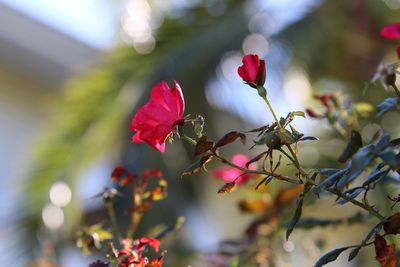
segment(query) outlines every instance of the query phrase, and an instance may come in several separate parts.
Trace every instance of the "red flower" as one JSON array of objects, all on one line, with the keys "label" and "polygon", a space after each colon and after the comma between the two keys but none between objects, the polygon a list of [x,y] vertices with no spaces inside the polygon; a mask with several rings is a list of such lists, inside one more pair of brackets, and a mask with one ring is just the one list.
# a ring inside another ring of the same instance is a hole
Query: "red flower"
[{"label": "red flower", "polygon": [[256,55],[247,55],[242,58],[243,65],[238,68],[238,73],[239,75],[243,80],[245,82],[252,87],[256,88],[259,86],[263,86],[265,82],[266,76],[265,61],[263,60],[259,60],[259,57]]},{"label": "red flower", "polygon": [[[253,175],[251,174],[246,174],[242,175],[243,173],[242,171],[232,167],[226,168],[228,167],[224,167],[214,170],[213,175],[218,178],[222,179],[229,183],[234,181],[237,177],[238,178],[235,183],[238,184],[242,184],[247,182]],[[250,160],[246,155],[240,154],[235,154],[232,158],[232,162],[237,165],[243,168],[246,168],[246,163]],[[251,170],[255,170],[256,168],[256,164],[251,164],[249,169]]]},{"label": "red flower", "polygon": [[387,25],[383,27],[380,33],[380,36],[383,38],[393,40],[400,39],[400,23],[395,23],[393,24]]},{"label": "red flower", "polygon": [[125,239],[122,241],[123,249],[119,250],[117,254],[118,263],[118,267],[144,267],[148,266],[161,267],[163,263],[163,259],[164,253],[161,253],[160,257],[149,262],[148,258],[143,255],[144,249],[147,246],[151,246],[157,253],[159,249],[160,242],[159,240],[147,237],[143,237],[133,242],[129,239]]},{"label": "red flower", "polygon": [[133,142],[138,143],[144,142],[163,153],[165,149],[165,140],[171,133],[174,130],[175,126],[183,124],[183,115],[185,107],[183,95],[180,87],[178,83],[174,80],[174,86],[171,91],[166,82],[159,82],[152,90],[149,102],[139,109],[133,118],[129,129],[136,131],[135,135],[132,138]]},{"label": "red flower", "polygon": [[121,179],[124,175],[126,175],[127,172],[125,168],[121,165],[117,165],[114,169],[111,174],[111,180],[113,181],[117,181]]},{"label": "red flower", "polygon": [[137,245],[137,249],[139,250],[145,246],[147,245],[151,247],[157,252],[158,252],[160,244],[160,241],[157,239],[147,237],[143,237],[139,239],[139,244]]}]

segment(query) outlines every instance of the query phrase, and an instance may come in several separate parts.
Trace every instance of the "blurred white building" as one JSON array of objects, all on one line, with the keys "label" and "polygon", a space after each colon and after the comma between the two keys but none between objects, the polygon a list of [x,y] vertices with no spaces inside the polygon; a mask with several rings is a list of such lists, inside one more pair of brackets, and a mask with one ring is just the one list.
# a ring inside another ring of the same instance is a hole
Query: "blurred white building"
[{"label": "blurred white building", "polygon": [[[59,96],[63,82],[74,72],[96,61],[101,54],[101,47],[104,43],[97,45],[84,41],[68,32],[49,24],[45,17],[41,18],[30,15],[26,8],[34,2],[39,5],[41,1],[25,1],[28,6],[23,6],[23,1],[0,1],[0,175],[0,262],[2,266],[26,266],[25,259],[20,257],[23,253],[18,250],[18,236],[23,234],[14,222],[19,218],[16,212],[24,178],[30,164],[30,149],[41,130],[43,124],[50,114],[49,104]],[[76,13],[86,13],[88,20],[100,17],[95,10],[80,10],[78,5]],[[22,5],[18,9],[17,4]]]}]

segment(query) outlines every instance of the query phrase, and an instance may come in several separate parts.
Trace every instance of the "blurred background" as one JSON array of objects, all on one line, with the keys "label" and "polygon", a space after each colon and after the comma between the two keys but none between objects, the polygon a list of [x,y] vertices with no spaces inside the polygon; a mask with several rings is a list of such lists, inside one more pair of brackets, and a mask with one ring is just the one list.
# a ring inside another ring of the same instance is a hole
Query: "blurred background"
[{"label": "blurred background", "polygon": [[[223,196],[215,194],[223,182],[203,174],[180,179],[180,174],[193,159],[193,149],[179,141],[167,146],[166,152],[161,154],[145,145],[131,143],[130,120],[137,108],[148,100],[150,89],[160,80],[180,82],[186,101],[186,114],[202,114],[206,119],[206,133],[215,140],[230,130],[248,130],[268,123],[273,119],[255,92],[244,85],[236,73],[243,54],[254,53],[266,59],[268,95],[281,117],[293,110],[303,110],[307,107],[321,108],[312,98],[313,94],[338,91],[351,95],[352,99],[376,104],[390,94],[378,86],[372,86],[363,97],[364,83],[370,79],[380,62],[390,63],[396,60],[394,44],[379,38],[381,26],[398,21],[400,17],[400,0],[356,0],[352,1],[316,0],[289,1],[285,0],[96,0],[0,0],[0,206],[0,262],[4,266],[31,266],[32,261],[40,257],[44,248],[54,245],[56,261],[63,267],[86,266],[100,255],[83,256],[75,244],[75,234],[82,225],[97,223],[105,216],[101,199],[90,198],[110,185],[109,177],[114,164],[122,164],[136,174],[147,168],[162,168],[169,181],[169,197],[154,206],[141,225],[142,231],[160,223],[169,224],[182,214],[187,221],[180,233],[167,238],[164,246],[168,249],[167,266],[209,266],[204,255],[217,249],[221,240],[239,238],[252,217],[240,213],[235,204],[238,199],[252,192],[245,189]],[[293,234],[293,243],[276,249],[282,252],[281,266],[310,266],[325,251],[337,246],[359,243],[369,228],[363,227],[317,229],[311,233],[300,231]],[[318,136],[322,141],[301,146],[300,158],[307,167],[333,166],[346,143],[325,124],[308,119],[300,119],[295,125],[306,134]],[[380,128],[399,138],[399,124],[393,124],[396,113],[388,113],[383,119],[372,123],[360,122],[357,128],[366,138]],[[333,217],[353,214],[355,209],[344,210],[329,199],[305,212]],[[350,264],[345,257],[328,266],[373,266],[371,253],[365,250]],[[238,151],[254,156],[256,152],[238,145],[226,150],[227,154]],[[130,205],[120,197],[117,202],[120,219],[125,219],[123,210]],[[210,164],[209,169],[217,168],[217,164]]]}]

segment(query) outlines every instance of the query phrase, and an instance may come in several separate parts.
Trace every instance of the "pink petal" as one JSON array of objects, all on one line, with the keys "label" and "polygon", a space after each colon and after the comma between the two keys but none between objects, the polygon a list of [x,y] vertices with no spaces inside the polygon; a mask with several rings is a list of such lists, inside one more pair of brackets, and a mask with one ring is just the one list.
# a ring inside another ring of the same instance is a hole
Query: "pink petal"
[{"label": "pink petal", "polygon": [[178,83],[175,80],[174,84],[174,88],[170,90],[167,83],[163,82],[158,83],[152,90],[149,102],[147,103],[139,109],[132,119],[130,127],[131,130],[136,131],[136,133],[132,138],[133,142],[145,142],[161,152],[164,152],[165,148],[165,141],[168,136],[173,130],[177,122],[181,121],[183,119],[184,107],[184,101],[182,93]]},{"label": "pink petal", "polygon": [[[216,177],[224,180],[227,182],[231,182],[238,178],[235,183],[240,184],[245,183],[254,175],[250,174],[245,174],[241,176],[240,176],[243,172],[235,168],[227,167],[221,167],[223,168],[216,169],[212,174]],[[232,162],[237,165],[243,168],[246,168],[246,163],[250,160],[246,155],[240,154],[235,154],[232,158]],[[251,171],[256,169],[256,164],[254,163],[249,166]]]},{"label": "pink petal", "polygon": [[400,23],[395,23],[393,24],[387,25],[383,27],[380,33],[380,36],[383,38],[393,40],[400,39]]},{"label": "pink petal", "polygon": [[183,94],[180,86],[175,80],[174,82],[174,86],[171,92],[175,100],[177,107],[177,115],[180,117],[182,117],[184,113],[185,108],[185,104]]},{"label": "pink petal", "polygon": [[141,143],[146,142],[140,138],[140,131],[137,131],[132,137],[132,141],[135,143]]},{"label": "pink petal", "polygon": [[214,170],[212,174],[217,178],[225,180],[227,182],[231,182],[237,178],[242,172],[240,170],[232,168],[218,168],[220,169]]}]

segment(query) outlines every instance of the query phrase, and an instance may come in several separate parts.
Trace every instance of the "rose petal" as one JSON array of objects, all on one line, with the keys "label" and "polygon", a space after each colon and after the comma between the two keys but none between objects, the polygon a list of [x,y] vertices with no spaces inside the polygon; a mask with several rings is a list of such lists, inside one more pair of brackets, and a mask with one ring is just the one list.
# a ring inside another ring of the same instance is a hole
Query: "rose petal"
[{"label": "rose petal", "polygon": [[175,126],[183,120],[184,107],[184,101],[181,89],[178,83],[174,80],[174,87],[171,91],[166,82],[159,82],[152,90],[149,102],[147,103],[139,109],[132,119],[130,130],[136,131],[132,138],[133,143],[140,143],[145,142],[160,152],[165,152],[165,140],[171,133],[174,130]]},{"label": "rose petal", "polygon": [[400,23],[395,23],[393,24],[387,25],[383,27],[380,33],[380,36],[383,38],[393,40],[400,39]]}]

